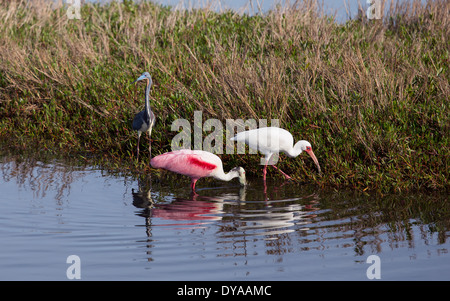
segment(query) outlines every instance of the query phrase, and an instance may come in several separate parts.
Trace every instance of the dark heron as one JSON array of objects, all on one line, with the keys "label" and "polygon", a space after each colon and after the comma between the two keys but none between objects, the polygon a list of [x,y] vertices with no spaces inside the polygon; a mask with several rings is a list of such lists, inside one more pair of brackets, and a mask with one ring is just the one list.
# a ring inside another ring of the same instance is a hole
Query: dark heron
[{"label": "dark heron", "polygon": [[138,79],[132,83],[135,83],[141,80],[146,80],[145,103],[145,109],[135,115],[132,125],[133,130],[138,131],[137,155],[137,159],[139,159],[139,149],[140,137],[143,132],[147,132],[149,139],[149,156],[151,161],[151,134],[152,128],[155,122],[155,116],[150,107],[149,98],[149,93],[152,83],[152,78],[148,72],[144,72]]}]

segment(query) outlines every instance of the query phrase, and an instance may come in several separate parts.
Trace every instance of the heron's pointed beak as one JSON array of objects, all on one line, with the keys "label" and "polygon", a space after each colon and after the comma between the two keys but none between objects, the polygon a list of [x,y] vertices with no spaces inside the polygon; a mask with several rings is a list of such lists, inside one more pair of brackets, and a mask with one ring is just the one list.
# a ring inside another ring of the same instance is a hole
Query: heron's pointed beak
[{"label": "heron's pointed beak", "polygon": [[306,151],[311,157],[316,165],[318,169],[319,173],[321,173],[321,169],[318,161],[313,151],[311,150],[308,151],[307,149]]},{"label": "heron's pointed beak", "polygon": [[131,83],[133,84],[137,83],[137,82],[146,78],[146,77],[142,75],[143,76],[141,76],[133,82]]}]

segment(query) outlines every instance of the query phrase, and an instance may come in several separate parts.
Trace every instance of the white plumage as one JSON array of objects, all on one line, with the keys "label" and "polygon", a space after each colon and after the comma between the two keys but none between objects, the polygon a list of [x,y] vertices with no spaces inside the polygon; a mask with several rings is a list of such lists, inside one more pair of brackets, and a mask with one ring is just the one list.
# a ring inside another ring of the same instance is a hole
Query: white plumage
[{"label": "white plumage", "polygon": [[[274,154],[277,154],[283,152],[290,157],[296,157],[305,150],[309,154],[315,163],[320,173],[321,170],[319,163],[312,150],[311,144],[307,141],[303,140],[299,141],[294,145],[294,140],[292,135],[286,130],[276,127],[265,127],[263,128],[255,129],[238,133],[231,140],[245,143],[251,148],[256,150],[265,155],[265,166],[263,171],[264,179],[266,178],[266,173],[267,165],[270,164],[270,160]],[[271,164],[274,168],[278,170],[288,179],[292,178],[286,174],[275,166]]]}]

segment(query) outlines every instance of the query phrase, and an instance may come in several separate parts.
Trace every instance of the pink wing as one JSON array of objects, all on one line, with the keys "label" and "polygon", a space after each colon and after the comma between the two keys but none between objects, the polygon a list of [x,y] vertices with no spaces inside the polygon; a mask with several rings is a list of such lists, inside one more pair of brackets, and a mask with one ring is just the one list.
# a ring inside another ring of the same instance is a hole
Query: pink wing
[{"label": "pink wing", "polygon": [[153,168],[160,168],[191,177],[192,178],[199,178],[209,176],[218,166],[213,154],[197,150],[180,150],[162,154],[155,157],[150,161]]}]

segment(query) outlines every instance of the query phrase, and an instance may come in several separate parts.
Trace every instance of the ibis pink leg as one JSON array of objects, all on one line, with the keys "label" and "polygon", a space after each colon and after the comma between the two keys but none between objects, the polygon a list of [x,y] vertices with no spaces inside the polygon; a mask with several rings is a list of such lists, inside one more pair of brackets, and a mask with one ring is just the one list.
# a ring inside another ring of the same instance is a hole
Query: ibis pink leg
[{"label": "ibis pink leg", "polygon": [[265,182],[266,180],[267,166],[267,162],[265,166],[264,165],[263,174],[263,178]]},{"label": "ibis pink leg", "polygon": [[291,177],[285,173],[280,169],[278,168],[274,165],[271,165],[276,169],[282,174],[283,174],[286,179],[291,179]]},{"label": "ibis pink leg", "polygon": [[266,181],[267,165],[269,164],[271,157],[272,159],[273,154],[271,154],[266,157],[266,161],[263,171],[263,177],[264,181]]}]

